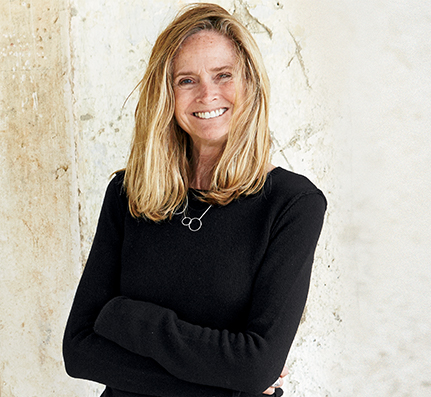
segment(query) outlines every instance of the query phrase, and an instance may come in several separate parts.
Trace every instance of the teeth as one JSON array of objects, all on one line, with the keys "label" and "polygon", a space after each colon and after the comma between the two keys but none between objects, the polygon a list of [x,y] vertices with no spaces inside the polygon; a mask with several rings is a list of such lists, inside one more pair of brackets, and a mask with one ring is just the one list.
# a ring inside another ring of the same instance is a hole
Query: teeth
[{"label": "teeth", "polygon": [[194,113],[195,116],[202,119],[207,119],[214,118],[220,116],[228,110],[226,108],[222,108],[222,109],[215,110],[210,112],[198,112]]}]

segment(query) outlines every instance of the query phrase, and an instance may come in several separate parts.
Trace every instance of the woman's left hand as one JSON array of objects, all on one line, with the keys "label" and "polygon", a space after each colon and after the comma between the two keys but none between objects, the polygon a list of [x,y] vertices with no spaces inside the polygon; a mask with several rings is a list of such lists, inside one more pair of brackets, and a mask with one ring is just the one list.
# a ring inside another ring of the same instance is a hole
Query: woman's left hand
[{"label": "woman's left hand", "polygon": [[[288,369],[285,365],[283,369],[283,370],[275,384],[270,387],[263,392],[263,394],[267,395],[271,395],[275,393],[275,389],[280,387],[282,386],[284,382],[283,378],[288,374]],[[277,384],[276,386],[274,385]]]}]

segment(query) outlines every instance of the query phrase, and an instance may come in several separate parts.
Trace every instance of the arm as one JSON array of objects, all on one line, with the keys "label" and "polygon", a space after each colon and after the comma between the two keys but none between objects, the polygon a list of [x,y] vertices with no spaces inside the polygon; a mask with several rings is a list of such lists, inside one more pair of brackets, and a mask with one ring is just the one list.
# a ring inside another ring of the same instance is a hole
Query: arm
[{"label": "arm", "polygon": [[220,387],[255,394],[262,393],[277,379],[281,372],[301,318],[307,295],[314,252],[322,225],[326,202],[321,194],[315,192],[298,196],[289,206],[274,226],[267,252],[255,281],[249,315],[247,329],[241,333],[205,328],[181,320],[173,311],[148,302],[134,301],[125,297],[115,297],[103,308],[95,324],[95,332],[124,348],[143,357],[150,357],[177,378],[193,383]]},{"label": "arm", "polygon": [[110,184],[107,190],[92,248],[75,297],[64,335],[63,352],[66,371],[71,376],[95,381],[119,390],[140,394],[189,396],[210,395],[224,397],[233,395],[230,391],[185,382],[172,376],[152,358],[140,356],[121,347],[117,344],[94,333],[93,328],[96,318],[105,304],[119,294],[120,259],[123,236],[124,217],[127,210],[127,200],[120,193],[122,185],[122,178],[116,177]]}]

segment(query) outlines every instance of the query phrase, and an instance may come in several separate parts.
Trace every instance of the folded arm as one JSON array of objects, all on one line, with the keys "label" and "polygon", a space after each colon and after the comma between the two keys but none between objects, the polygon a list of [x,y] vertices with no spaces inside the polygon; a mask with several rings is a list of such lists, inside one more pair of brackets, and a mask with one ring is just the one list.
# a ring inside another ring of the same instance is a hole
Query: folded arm
[{"label": "folded arm", "polygon": [[152,358],[142,356],[127,350],[106,338],[96,334],[93,329],[97,317],[105,304],[119,295],[120,266],[124,224],[124,215],[127,208],[127,202],[121,191],[122,182],[117,176],[110,184],[107,190],[92,248],[74,300],[66,327],[63,342],[63,353],[66,371],[70,376],[95,381],[118,390],[140,394],[173,395],[181,397],[208,395],[220,397],[232,397],[232,391],[183,381],[172,375]]},{"label": "folded arm", "polygon": [[176,378],[190,383],[242,391],[252,394],[262,393],[277,379],[281,372],[301,318],[307,295],[314,252],[320,232],[326,203],[322,195],[312,193],[302,195],[292,202],[274,226],[270,243],[255,282],[247,325],[244,332],[234,333],[227,330],[212,329],[182,321],[172,310],[147,302],[137,301],[121,296],[112,297],[100,312],[94,327],[96,334],[120,346],[129,352],[153,360]]}]

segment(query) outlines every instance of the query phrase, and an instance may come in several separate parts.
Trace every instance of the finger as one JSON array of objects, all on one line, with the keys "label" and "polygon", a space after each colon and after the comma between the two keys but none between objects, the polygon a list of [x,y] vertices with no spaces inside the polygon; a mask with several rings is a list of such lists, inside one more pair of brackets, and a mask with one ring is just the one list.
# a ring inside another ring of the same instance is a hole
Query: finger
[{"label": "finger", "polygon": [[282,378],[286,376],[289,372],[288,367],[286,366],[284,366],[283,370],[280,376]]},{"label": "finger", "polygon": [[278,378],[276,382],[272,385],[270,386],[274,388],[279,388],[284,384],[284,380],[280,377],[281,378]]},{"label": "finger", "polygon": [[263,392],[263,394],[268,395],[273,395],[275,392],[275,388],[273,387],[269,387],[268,389]]}]

